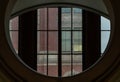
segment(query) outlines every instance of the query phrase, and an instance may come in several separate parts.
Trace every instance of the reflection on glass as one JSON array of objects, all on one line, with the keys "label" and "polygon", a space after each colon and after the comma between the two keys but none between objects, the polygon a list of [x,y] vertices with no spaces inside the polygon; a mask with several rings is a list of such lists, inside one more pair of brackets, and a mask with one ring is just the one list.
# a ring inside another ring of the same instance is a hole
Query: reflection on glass
[{"label": "reflection on glass", "polygon": [[71,32],[69,31],[62,31],[62,51],[70,51],[71,49]]},{"label": "reflection on glass", "polygon": [[110,20],[102,16],[101,17],[101,53],[105,53],[104,52],[107,46],[110,36],[110,29],[111,31],[110,26]]},{"label": "reflection on glass", "polygon": [[73,55],[73,67],[74,71],[73,69],[73,75],[77,74],[81,72],[82,72],[82,53],[80,51],[79,55]]},{"label": "reflection on glass", "polygon": [[71,28],[71,8],[62,8],[62,18],[61,16],[62,22],[62,28],[66,28],[67,27]]},{"label": "reflection on glass", "polygon": [[73,34],[73,51],[79,51],[80,52],[81,51],[82,53],[82,31],[74,31]]},{"label": "reflection on glass", "polygon": [[39,73],[47,75],[47,55],[45,54],[43,55],[37,55],[37,70]]},{"label": "reflection on glass", "polygon": [[76,31],[77,30],[82,30],[82,10],[78,8],[73,8],[73,13],[72,11],[73,15],[72,13],[73,17],[72,16],[73,21],[73,28],[75,31],[75,27],[77,27]]},{"label": "reflection on glass", "polygon": [[101,17],[101,30],[110,30],[110,20],[102,16]]},{"label": "reflection on glass", "polygon": [[58,74],[58,55],[49,55],[48,58],[48,75],[50,76],[54,76],[55,77],[56,76],[57,78]]},{"label": "reflection on glass", "polygon": [[47,32],[38,31],[37,34],[37,53],[40,54],[47,54]]},{"label": "reflection on glass", "polygon": [[[71,71],[71,56],[69,52],[68,54],[64,55],[62,55],[62,76],[66,76],[66,73],[70,71]],[[72,74],[68,75],[68,76],[72,76],[70,75]]]},{"label": "reflection on glass", "polygon": [[16,53],[18,53],[18,21],[19,17],[18,16],[10,20],[9,25],[10,35],[12,44],[14,49],[15,49]]},{"label": "reflection on glass", "polygon": [[102,54],[105,50],[107,46],[109,39],[110,35],[110,31],[102,31],[101,34],[101,52]]},{"label": "reflection on glass", "polygon": [[71,8],[62,8],[62,13],[71,13]]},{"label": "reflection on glass", "polygon": [[58,52],[58,32],[48,32],[48,46],[47,44],[48,48],[48,53],[53,53],[57,54]]},{"label": "reflection on glass", "polygon": [[39,11],[36,13],[38,13],[37,18],[37,22],[38,20],[37,25],[37,29],[40,30],[47,30],[47,18],[48,20],[47,15],[47,8],[42,8],[37,10]]},{"label": "reflection on glass", "polygon": [[11,31],[10,33],[11,41],[13,45],[14,50],[15,48],[16,53],[18,53],[18,31]]},{"label": "reflection on glass", "polygon": [[58,30],[58,8],[49,8],[48,11],[48,30]]},{"label": "reflection on glass", "polygon": [[11,20],[10,19],[9,26],[9,30],[18,30],[18,21],[19,17],[18,16],[16,17]]}]

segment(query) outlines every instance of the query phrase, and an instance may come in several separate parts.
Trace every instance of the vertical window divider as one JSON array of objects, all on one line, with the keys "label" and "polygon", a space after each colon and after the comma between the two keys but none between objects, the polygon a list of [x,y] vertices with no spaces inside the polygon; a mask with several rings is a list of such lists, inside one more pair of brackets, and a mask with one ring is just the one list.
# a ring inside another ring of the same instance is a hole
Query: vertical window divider
[{"label": "vertical window divider", "polygon": [[73,8],[71,8],[71,77],[73,74]]},{"label": "vertical window divider", "polygon": [[73,8],[71,8],[71,77],[73,74]]},{"label": "vertical window divider", "polygon": [[61,28],[62,24],[61,20],[62,22],[61,17],[62,17],[61,13],[62,15],[61,11],[61,7],[58,7],[58,77],[61,78],[62,76],[62,56],[61,47],[62,49],[61,44],[61,40],[62,36],[60,35],[62,34],[61,31],[62,33]]},{"label": "vertical window divider", "polygon": [[49,38],[48,34],[49,36],[48,32],[49,22],[49,18],[48,20],[49,16],[49,12],[48,9],[49,11],[48,7],[46,11],[48,12],[46,12],[47,14],[47,30],[46,28],[47,32],[47,76],[48,74],[48,70],[49,72],[48,66],[49,60],[48,56],[49,58],[49,53],[48,55],[49,51]]}]

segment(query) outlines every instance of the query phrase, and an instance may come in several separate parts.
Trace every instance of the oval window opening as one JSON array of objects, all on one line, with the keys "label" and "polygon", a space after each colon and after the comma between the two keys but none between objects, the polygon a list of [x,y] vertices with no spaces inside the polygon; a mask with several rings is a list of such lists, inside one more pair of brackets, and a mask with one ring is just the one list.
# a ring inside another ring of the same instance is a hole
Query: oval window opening
[{"label": "oval window opening", "polygon": [[40,8],[36,10],[30,11],[26,13],[24,13],[10,20],[9,26],[9,30],[12,43],[17,55],[30,67],[32,68],[41,74],[48,75],[46,76],[63,77],[72,76],[78,74],[87,69],[92,65],[101,57],[105,50],[109,41],[111,27],[110,29],[110,20],[104,17],[92,12],[78,8],[72,7],[73,8],[67,7],[55,7],[53,8]]}]

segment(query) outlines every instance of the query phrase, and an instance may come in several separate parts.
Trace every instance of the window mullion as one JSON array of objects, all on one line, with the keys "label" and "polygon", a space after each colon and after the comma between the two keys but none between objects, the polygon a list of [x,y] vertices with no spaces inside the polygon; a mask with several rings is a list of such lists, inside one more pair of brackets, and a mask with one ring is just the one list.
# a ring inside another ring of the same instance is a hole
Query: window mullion
[{"label": "window mullion", "polygon": [[61,30],[62,26],[61,27],[62,23],[61,20],[62,22],[62,18],[60,17],[62,17],[61,13],[62,15],[61,10],[63,8],[59,7],[58,8],[58,77],[62,77],[62,52],[61,47],[62,49],[61,44],[62,38],[61,33],[62,35],[61,31],[62,32]]},{"label": "window mullion", "polygon": [[47,8],[47,13],[46,11],[47,15],[47,69],[46,67],[47,71],[47,75],[48,75],[49,69],[48,70],[49,64],[49,35],[48,37],[49,33],[48,34],[49,30],[48,32],[49,24],[48,26],[49,22],[49,8]]},{"label": "window mullion", "polygon": [[71,77],[73,74],[73,8],[71,8]]}]

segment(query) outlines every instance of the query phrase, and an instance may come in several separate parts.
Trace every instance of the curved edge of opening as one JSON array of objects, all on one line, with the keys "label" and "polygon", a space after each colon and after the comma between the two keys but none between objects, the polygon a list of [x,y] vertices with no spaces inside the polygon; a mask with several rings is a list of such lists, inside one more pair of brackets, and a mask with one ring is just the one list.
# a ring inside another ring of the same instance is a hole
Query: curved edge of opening
[{"label": "curved edge of opening", "polygon": [[64,7],[68,6],[72,6],[76,7],[90,11],[94,12],[103,16],[107,18],[109,18],[109,15],[100,11],[96,10],[96,9],[85,6],[80,4],[74,3],[47,3],[45,4],[41,4],[27,8],[26,8],[15,13],[11,14],[11,18],[15,17],[29,11],[33,10],[44,7],[56,7],[61,6],[63,7],[66,6]]},{"label": "curved edge of opening", "polygon": [[[78,81],[79,78],[79,81],[85,81],[85,79],[83,77],[85,77],[87,75],[89,76],[91,73],[96,75],[96,73],[92,71],[91,72],[86,71],[86,72],[82,73],[82,74],[78,75],[73,78],[76,78],[76,80],[75,81]],[[103,72],[105,72],[105,69],[102,69],[102,71],[103,71],[102,73],[97,74],[97,76],[92,76],[92,77],[90,77],[86,80],[86,82],[89,82],[92,79],[101,75],[101,74],[103,74]],[[101,65],[97,66],[98,64],[96,66],[95,69],[92,69],[92,70],[96,70],[97,71],[98,67],[100,67]],[[102,62],[99,62],[99,63],[104,63],[105,58],[107,58],[107,53],[106,53],[106,56]],[[25,77],[28,81],[31,81],[27,79],[30,79],[30,77],[28,78],[28,76]],[[34,79],[37,78],[38,76],[36,76],[36,74],[33,73],[33,75],[35,75],[36,77],[34,77]],[[66,79],[62,81],[67,81],[69,79],[70,80],[70,78]],[[21,74],[21,73],[17,73],[20,74],[20,76],[24,77]],[[9,65],[12,69],[14,66],[13,67],[11,65]],[[26,74],[31,74],[31,73],[25,73],[25,76]],[[56,80],[53,80],[51,82],[57,81]],[[14,72],[20,72],[18,70]],[[31,82],[35,82],[33,80]],[[44,78],[45,81],[46,77]],[[8,64],[11,64],[7,62]],[[15,65],[15,64],[12,64],[12,65]],[[24,67],[21,68],[24,69]],[[38,81],[38,79],[35,80]],[[73,80],[69,82],[72,82]],[[113,15],[112,17],[115,16]],[[113,13],[113,11],[111,13]],[[113,61],[111,63],[113,63]],[[27,72],[29,72],[28,70]],[[41,80],[42,82],[43,80]],[[114,26],[114,25],[111,25]],[[105,67],[108,68],[108,67]],[[112,8],[112,7],[111,7]],[[109,10],[109,9],[108,10]],[[9,13],[9,12],[8,12]],[[8,15],[8,14],[7,14]],[[112,18],[113,19],[113,18]],[[112,21],[113,22],[113,21]],[[114,35],[115,36],[115,35]],[[9,54],[9,53],[8,53]],[[11,54],[10,54],[11,55]],[[11,58],[12,59],[12,58]],[[103,58],[102,58],[103,59]],[[5,59],[6,60],[6,59]],[[110,61],[110,60],[109,60]],[[103,64],[102,65],[103,65]],[[22,66],[22,65],[21,65]],[[15,68],[14,69],[15,69]],[[93,73],[92,73],[93,72]],[[23,74],[24,74],[24,73]],[[31,76],[31,75],[30,75]],[[83,76],[82,76],[83,75]],[[26,78],[27,77],[27,78]],[[33,79],[33,78],[32,78]],[[40,80],[40,79],[39,80]]]}]

